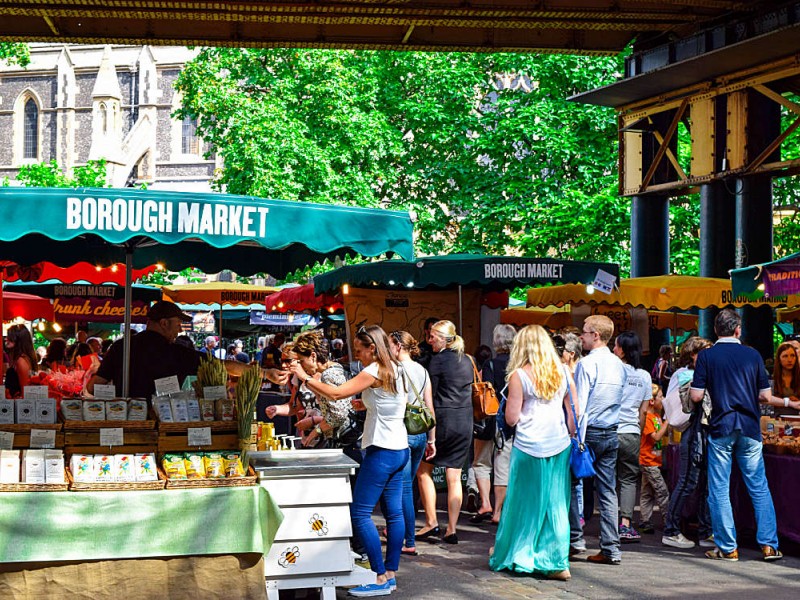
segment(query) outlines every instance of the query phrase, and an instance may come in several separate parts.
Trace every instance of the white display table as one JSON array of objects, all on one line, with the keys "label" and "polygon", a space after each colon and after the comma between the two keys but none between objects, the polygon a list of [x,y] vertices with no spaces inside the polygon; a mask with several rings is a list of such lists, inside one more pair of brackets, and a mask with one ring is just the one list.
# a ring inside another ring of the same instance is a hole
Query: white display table
[{"label": "white display table", "polygon": [[268,599],[278,600],[278,589],[321,588],[323,600],[335,600],[335,587],[375,583],[375,574],[354,564],[349,541],[352,534],[349,505],[352,500],[349,478],[359,465],[338,450],[294,450],[286,451],[250,453],[250,463],[259,475],[260,484],[268,491],[283,513],[284,519],[276,534],[274,543],[265,558],[265,573]]}]

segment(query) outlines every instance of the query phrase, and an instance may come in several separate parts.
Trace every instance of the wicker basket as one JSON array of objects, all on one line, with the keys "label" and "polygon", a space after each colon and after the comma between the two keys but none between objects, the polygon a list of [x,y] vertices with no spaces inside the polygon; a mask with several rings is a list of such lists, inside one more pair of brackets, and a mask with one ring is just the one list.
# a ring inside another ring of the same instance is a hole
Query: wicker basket
[{"label": "wicker basket", "polygon": [[159,467],[158,471],[159,477],[163,479],[166,484],[166,489],[184,489],[207,488],[252,486],[257,485],[257,475],[250,465],[246,476],[242,477],[211,479],[196,479],[176,480],[168,479],[163,470]]},{"label": "wicker basket", "polygon": [[65,483],[4,483],[0,484],[0,492],[63,492],[68,490],[69,484],[69,475],[65,471]]},{"label": "wicker basket", "polygon": [[93,483],[76,482],[68,468],[67,468],[67,475],[69,483],[69,489],[72,491],[142,491],[163,490],[165,482],[161,479],[155,481],[143,482],[115,482]]}]

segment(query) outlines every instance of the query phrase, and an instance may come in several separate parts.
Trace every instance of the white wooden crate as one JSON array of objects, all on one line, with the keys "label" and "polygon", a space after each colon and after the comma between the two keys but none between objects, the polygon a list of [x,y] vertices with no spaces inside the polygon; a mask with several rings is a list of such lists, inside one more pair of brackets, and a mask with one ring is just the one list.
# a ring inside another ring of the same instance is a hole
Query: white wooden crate
[{"label": "white wooden crate", "polygon": [[334,540],[303,540],[275,541],[265,559],[265,577],[268,579],[317,574],[321,577],[336,573],[345,573],[351,571],[354,565],[348,539],[336,539]]},{"label": "white wooden crate", "polygon": [[352,501],[351,489],[347,477],[339,476],[323,477],[262,478],[260,484],[267,489],[275,501],[281,508],[295,506],[316,506],[325,505],[348,504]]},{"label": "white wooden crate", "polygon": [[275,541],[294,540],[351,538],[352,530],[349,507],[345,505],[336,505],[334,506],[309,506],[282,508],[284,519],[275,537]]}]

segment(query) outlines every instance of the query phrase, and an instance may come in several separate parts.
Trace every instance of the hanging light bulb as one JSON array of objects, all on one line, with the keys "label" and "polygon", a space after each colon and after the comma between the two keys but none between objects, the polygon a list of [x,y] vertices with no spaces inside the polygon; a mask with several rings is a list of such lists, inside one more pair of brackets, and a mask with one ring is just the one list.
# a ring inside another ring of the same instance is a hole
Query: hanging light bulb
[{"label": "hanging light bulb", "polygon": [[62,331],[62,327],[56,322],[54,322],[53,325],[53,330],[58,333]]},{"label": "hanging light bulb", "polygon": [[342,291],[343,295],[345,295],[349,294],[349,284],[344,284],[342,287]]},{"label": "hanging light bulb", "polygon": [[586,293],[590,295],[592,295],[595,291],[595,289],[593,285],[592,284],[588,284],[586,287]]}]

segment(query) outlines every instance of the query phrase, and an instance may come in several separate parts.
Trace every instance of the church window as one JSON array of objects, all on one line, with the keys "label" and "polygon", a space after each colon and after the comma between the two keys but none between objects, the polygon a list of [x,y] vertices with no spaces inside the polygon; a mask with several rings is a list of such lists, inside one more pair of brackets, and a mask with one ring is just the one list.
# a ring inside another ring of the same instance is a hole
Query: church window
[{"label": "church window", "polygon": [[31,98],[26,101],[24,109],[23,159],[37,159],[39,148],[39,110],[35,101]]}]

